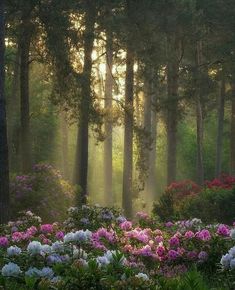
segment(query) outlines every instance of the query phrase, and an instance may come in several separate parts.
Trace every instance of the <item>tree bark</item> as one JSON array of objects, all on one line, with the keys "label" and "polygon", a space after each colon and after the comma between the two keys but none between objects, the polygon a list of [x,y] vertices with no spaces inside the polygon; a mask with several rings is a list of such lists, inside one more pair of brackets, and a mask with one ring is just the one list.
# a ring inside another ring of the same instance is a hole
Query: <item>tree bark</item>
[{"label": "tree bark", "polygon": [[4,4],[3,0],[0,3],[0,224],[8,222],[9,216],[9,173],[8,154],[7,133],[6,110],[5,98],[4,89],[4,62],[5,40],[5,33]]},{"label": "tree bark", "polygon": [[221,174],[222,166],[222,160],[223,140],[223,136],[224,120],[224,116],[225,96],[225,80],[223,75],[221,82],[220,94],[218,96],[218,111],[217,130],[217,135],[216,154],[216,161],[215,176],[217,177]]},{"label": "tree bark", "polygon": [[62,142],[62,162],[63,174],[66,179],[69,179],[69,175],[68,158],[68,126],[66,118],[66,114],[65,112],[61,112],[61,124]]},{"label": "tree bark", "polygon": [[134,73],[134,58],[132,48],[129,44],[127,48],[126,63],[125,90],[125,107],[124,126],[125,124],[124,133],[124,152],[123,175],[123,182],[122,203],[125,215],[129,218],[132,216],[132,202],[133,186],[132,182],[133,174],[133,95]]},{"label": "tree bark", "polygon": [[177,115],[178,111],[178,93],[179,63],[178,56],[179,44],[177,39],[174,39],[174,43],[172,45],[170,40],[168,44],[171,49],[168,53],[172,53],[172,55],[168,56],[167,75],[167,92],[168,96],[167,109],[167,184],[169,184],[176,180],[176,163],[177,141],[177,127],[178,119]]},{"label": "tree bark", "polygon": [[113,202],[112,181],[112,123],[110,119],[112,108],[112,97],[113,79],[112,74],[113,58],[112,37],[112,33],[109,28],[106,31],[106,67],[105,90],[105,101],[104,106],[107,113],[107,117],[104,124],[105,135],[106,137],[104,143],[104,190],[106,203],[111,206]]},{"label": "tree bark", "polygon": [[231,175],[235,175],[235,81],[234,79],[232,85],[231,83],[232,89],[232,93],[231,116],[231,121],[230,138],[230,158],[231,162],[230,167],[230,171]]},{"label": "tree bark", "polygon": [[202,95],[200,80],[201,78],[201,72],[199,68],[199,67],[202,62],[202,43],[201,41],[197,43],[197,53],[196,65],[197,67],[196,72],[196,76],[198,79],[198,83],[195,84],[199,87],[197,88],[196,103],[196,115],[197,135],[197,182],[199,185],[203,185],[204,181],[204,175],[203,154],[203,117],[201,101]]},{"label": "tree bark", "polygon": [[84,37],[84,64],[82,76],[81,91],[81,98],[79,122],[77,138],[77,146],[75,164],[75,172],[74,183],[81,186],[79,203],[85,204],[87,201],[87,194],[88,196],[87,187],[88,163],[89,127],[89,117],[91,105],[91,81],[92,59],[92,54],[94,38],[95,12],[95,7],[93,1],[90,0],[86,2],[85,26]]},{"label": "tree bark", "polygon": [[20,162],[19,157],[19,152],[20,138],[19,133],[20,129],[18,117],[19,113],[19,79],[20,57],[20,52],[19,47],[18,45],[15,57],[15,61],[14,65],[12,81],[11,86],[11,92],[7,106],[7,114],[11,114],[11,118],[8,121],[8,133],[9,155],[9,165],[10,171],[18,172],[19,170],[19,166]]},{"label": "tree bark", "polygon": [[20,91],[21,121],[21,160],[22,172],[25,173],[30,172],[32,164],[32,160],[30,128],[30,122],[29,87],[29,59],[30,47],[32,32],[32,28],[30,20],[30,12],[26,8],[22,15],[22,22],[21,26],[22,32],[20,42]]}]

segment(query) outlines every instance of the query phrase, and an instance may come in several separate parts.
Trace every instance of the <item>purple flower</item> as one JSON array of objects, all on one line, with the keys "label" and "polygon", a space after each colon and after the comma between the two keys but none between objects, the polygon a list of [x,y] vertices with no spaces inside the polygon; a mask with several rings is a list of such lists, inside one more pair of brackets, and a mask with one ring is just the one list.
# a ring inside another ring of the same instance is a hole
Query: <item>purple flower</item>
[{"label": "purple flower", "polygon": [[228,226],[223,224],[220,224],[217,229],[217,234],[223,236],[229,236],[230,234],[230,230]]},{"label": "purple flower", "polygon": [[207,252],[203,251],[202,251],[198,254],[198,258],[199,260],[204,262],[205,261],[208,259],[208,255]]},{"label": "purple flower", "polygon": [[0,247],[7,247],[9,243],[8,239],[6,238],[8,237],[2,237],[4,236],[0,237]]},{"label": "purple flower", "polygon": [[168,259],[170,260],[174,260],[178,258],[179,254],[177,251],[173,250],[169,250],[168,255]]}]

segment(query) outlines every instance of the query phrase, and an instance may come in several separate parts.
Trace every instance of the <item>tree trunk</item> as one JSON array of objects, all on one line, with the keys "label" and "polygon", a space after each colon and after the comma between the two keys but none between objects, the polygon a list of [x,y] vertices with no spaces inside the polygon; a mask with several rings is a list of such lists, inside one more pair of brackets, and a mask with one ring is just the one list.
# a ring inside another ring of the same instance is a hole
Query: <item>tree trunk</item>
[{"label": "tree trunk", "polygon": [[66,114],[65,112],[61,112],[61,124],[62,142],[62,162],[63,174],[66,179],[69,179],[69,175],[68,158],[68,126],[66,118]]},{"label": "tree trunk", "polygon": [[223,75],[223,79],[221,81],[221,88],[220,93],[218,97],[218,116],[217,131],[217,135],[216,154],[216,161],[215,176],[217,177],[221,174],[222,166],[222,160],[223,140],[223,136],[224,120],[224,116],[225,96],[225,80]]},{"label": "tree trunk", "polygon": [[107,117],[104,124],[105,134],[106,138],[104,142],[104,191],[106,203],[111,206],[113,202],[112,181],[112,123],[110,118],[112,111],[112,93],[113,83],[112,72],[113,58],[112,37],[112,33],[109,28],[106,31],[106,67],[105,90],[105,102],[104,106],[107,113]]},{"label": "tree trunk", "polygon": [[124,126],[125,124],[124,133],[124,152],[123,175],[123,182],[122,203],[125,215],[129,218],[132,216],[132,196],[133,186],[132,182],[133,172],[133,95],[134,73],[134,58],[132,49],[129,44],[127,48],[126,62],[126,66],[125,89],[125,107]]},{"label": "tree trunk", "polygon": [[75,184],[80,185],[81,189],[80,194],[80,200],[78,200],[78,204],[80,202],[84,205],[87,201],[87,186],[88,164],[88,152],[89,124],[89,117],[91,105],[91,81],[92,59],[92,54],[94,38],[95,12],[94,2],[90,0],[86,2],[85,28],[84,35],[84,64],[82,76],[81,91],[81,98],[79,122],[77,138],[77,146],[75,164],[75,176],[74,180]]},{"label": "tree trunk", "polygon": [[195,84],[199,87],[197,88],[196,105],[196,114],[197,134],[197,182],[199,185],[203,185],[204,181],[204,176],[203,155],[203,117],[201,101],[202,95],[200,79],[201,79],[201,73],[199,67],[202,62],[202,43],[201,41],[197,43],[197,55],[196,64],[197,68],[196,71],[198,82]]},{"label": "tree trunk", "polygon": [[18,172],[19,170],[18,165],[19,167],[19,142],[20,144],[19,132],[20,130],[18,117],[19,109],[19,76],[20,58],[20,54],[19,47],[17,47],[17,51],[16,51],[14,67],[12,80],[11,87],[11,94],[10,94],[7,106],[7,114],[11,116],[12,117],[8,119],[8,133],[9,155],[9,165],[10,171]]},{"label": "tree trunk", "polygon": [[8,222],[9,216],[9,173],[8,154],[7,133],[6,110],[4,90],[4,62],[5,40],[5,35],[4,6],[4,1],[2,0],[0,3],[0,224]]},{"label": "tree trunk", "polygon": [[22,20],[22,32],[20,42],[20,94],[21,116],[21,155],[22,161],[21,159],[22,172],[25,173],[29,172],[31,170],[32,162],[31,142],[30,129],[30,119],[29,96],[29,57],[31,37],[32,33],[32,29],[30,21],[30,14],[27,10],[23,11]]},{"label": "tree trunk", "polygon": [[235,175],[235,80],[233,80],[232,87],[232,98],[231,115],[231,122],[230,139],[230,158],[231,162],[230,167],[230,171],[231,175]]},{"label": "tree trunk", "polygon": [[167,57],[169,58],[167,68],[167,92],[168,96],[167,109],[167,183],[168,185],[176,180],[176,163],[177,141],[177,126],[178,120],[177,116],[178,112],[178,94],[179,62],[177,53],[179,48],[179,44],[176,38],[173,44],[169,44],[173,50],[168,50],[168,54],[172,52],[172,55]]}]

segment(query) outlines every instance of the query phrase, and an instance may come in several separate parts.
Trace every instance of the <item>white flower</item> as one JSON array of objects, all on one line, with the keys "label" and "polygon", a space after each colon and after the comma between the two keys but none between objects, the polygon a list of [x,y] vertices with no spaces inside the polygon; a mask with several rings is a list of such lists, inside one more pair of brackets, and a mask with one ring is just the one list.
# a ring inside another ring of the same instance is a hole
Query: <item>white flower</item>
[{"label": "white flower", "polygon": [[25,273],[26,276],[31,277],[40,277],[41,275],[41,271],[38,269],[34,267],[30,267]]},{"label": "white flower", "polygon": [[22,251],[21,248],[20,248],[16,246],[12,246],[8,248],[7,251],[8,256],[16,256],[20,255]]},{"label": "white flower", "polygon": [[91,239],[92,233],[88,230],[84,231],[82,230],[78,230],[80,231],[76,231],[74,234],[74,241],[80,243],[89,241]]},{"label": "white flower", "polygon": [[74,241],[74,233],[70,232],[71,233],[66,234],[63,239],[65,243],[75,242]]},{"label": "white flower", "polygon": [[85,259],[81,258],[77,261],[79,261],[83,267],[87,267],[88,265],[88,263]]},{"label": "white flower", "polygon": [[96,258],[96,260],[100,267],[101,266],[105,266],[111,263],[110,262],[107,258],[108,257],[102,256],[100,256]]},{"label": "white flower", "polygon": [[29,243],[27,247],[27,252],[28,250],[29,254],[34,255],[40,254],[42,250],[42,246],[40,242],[37,241],[33,241]]},{"label": "white flower", "polygon": [[56,283],[60,282],[62,278],[59,276],[57,276],[55,277],[50,280],[52,283]]},{"label": "white flower", "polygon": [[235,258],[231,259],[230,263],[230,267],[232,270],[235,269],[235,259],[233,259]]},{"label": "white flower", "polygon": [[230,236],[234,241],[235,239],[235,229],[232,229],[230,232]]},{"label": "white flower", "polygon": [[148,275],[145,274],[140,272],[141,273],[139,273],[136,275],[134,276],[145,281],[148,281],[149,279]]},{"label": "white flower", "polygon": [[224,255],[223,255],[220,262],[225,269],[228,269],[230,266],[230,262],[233,258],[230,254],[226,254]]},{"label": "white flower", "polygon": [[54,274],[53,270],[52,269],[48,267],[44,267],[41,271],[41,275],[40,276],[44,278],[49,278],[49,279],[53,278]]},{"label": "white flower", "polygon": [[51,247],[52,246],[47,245],[43,245],[42,244],[41,249],[44,254],[50,254],[52,250]]},{"label": "white flower", "polygon": [[79,249],[74,246],[73,249],[73,258],[80,258],[87,259],[87,253],[82,249],[81,248]]},{"label": "white flower", "polygon": [[228,252],[228,254],[229,254],[234,257],[235,257],[235,246],[231,248]]},{"label": "white flower", "polygon": [[60,253],[63,253],[64,251],[64,245],[62,241],[55,241],[57,242],[53,243],[51,247],[52,251]]},{"label": "white flower", "polygon": [[1,271],[1,272],[3,276],[12,277],[17,277],[21,272],[20,268],[17,264],[10,262],[4,266]]}]

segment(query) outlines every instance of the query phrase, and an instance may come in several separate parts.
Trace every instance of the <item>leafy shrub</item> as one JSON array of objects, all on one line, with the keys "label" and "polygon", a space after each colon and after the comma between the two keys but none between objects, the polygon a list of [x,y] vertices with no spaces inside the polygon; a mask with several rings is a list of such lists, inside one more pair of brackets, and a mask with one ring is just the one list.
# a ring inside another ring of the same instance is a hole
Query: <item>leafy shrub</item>
[{"label": "leafy shrub", "polygon": [[177,212],[180,205],[185,198],[192,197],[196,196],[200,191],[200,187],[195,183],[193,181],[187,180],[183,180],[185,181],[178,182],[174,182],[169,185],[161,196],[158,202],[154,204],[153,210],[153,214],[159,216],[162,221],[166,221],[172,219],[176,219],[177,217]]},{"label": "leafy shrub", "polygon": [[205,188],[202,192],[195,197],[190,197],[184,200],[180,206],[178,214],[181,218],[185,218],[196,217],[207,223],[216,222],[231,224],[235,219],[235,189],[211,188]]},{"label": "leafy shrub", "polygon": [[127,220],[121,215],[121,211],[114,208],[102,207],[98,205],[84,205],[80,207],[72,207],[68,209],[69,218],[65,221],[65,225],[67,229],[77,228],[82,229],[97,230],[98,228],[105,227],[109,227],[115,222],[121,222]]},{"label": "leafy shrub", "polygon": [[68,182],[63,179],[59,172],[50,165],[44,164],[34,165],[32,173],[28,174],[29,175],[16,176],[11,179],[10,188],[12,211],[12,217],[15,217],[19,211],[23,211],[28,210],[33,211],[36,215],[40,215],[44,221],[63,220],[65,217],[67,208],[73,204],[74,196],[74,189]]}]

